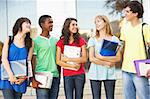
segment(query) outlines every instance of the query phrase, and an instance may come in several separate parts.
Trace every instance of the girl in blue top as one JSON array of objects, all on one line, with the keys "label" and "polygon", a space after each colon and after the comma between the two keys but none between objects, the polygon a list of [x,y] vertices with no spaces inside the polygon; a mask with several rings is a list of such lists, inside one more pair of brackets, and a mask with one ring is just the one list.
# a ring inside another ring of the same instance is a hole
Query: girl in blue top
[{"label": "girl in blue top", "polygon": [[104,82],[105,92],[106,90],[106,95],[107,99],[114,99],[115,81],[116,77],[115,76],[115,62],[120,61],[121,57],[120,53],[120,49],[118,49],[116,56],[103,56],[99,54],[101,47],[102,47],[103,39],[119,43],[119,39],[117,37],[113,36],[111,27],[109,21],[106,16],[102,15],[97,15],[95,19],[96,29],[96,33],[95,37],[91,37],[88,42],[89,54],[89,59],[91,63],[90,68],[88,74],[88,78],[90,79],[91,87],[92,91],[93,99],[101,99],[101,83]]},{"label": "girl in blue top", "polygon": [[0,87],[1,87],[4,98],[5,99],[21,99],[22,97],[22,93],[25,93],[27,88],[27,81],[25,77],[17,78],[14,76],[12,71],[10,67],[9,61],[13,61],[25,59],[27,60],[31,60],[32,57],[33,47],[32,39],[30,37],[30,29],[31,23],[29,19],[27,18],[22,18],[24,17],[20,18],[19,18],[14,25],[13,30],[13,40],[11,44],[9,44],[9,37],[4,44],[2,52],[2,62],[8,74],[9,78],[9,80],[1,80],[0,83]]}]

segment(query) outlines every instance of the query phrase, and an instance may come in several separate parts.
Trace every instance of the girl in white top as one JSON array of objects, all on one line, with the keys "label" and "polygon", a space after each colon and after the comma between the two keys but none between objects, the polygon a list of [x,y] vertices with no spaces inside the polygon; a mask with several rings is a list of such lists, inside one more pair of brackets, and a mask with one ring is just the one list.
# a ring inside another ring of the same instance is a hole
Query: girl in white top
[{"label": "girl in white top", "polygon": [[91,87],[92,91],[93,99],[101,99],[101,83],[104,82],[105,92],[106,90],[106,95],[107,99],[114,99],[115,81],[116,81],[115,72],[115,63],[119,61],[120,61],[121,57],[120,52],[120,48],[118,45],[118,50],[116,54],[116,56],[103,56],[99,54],[102,44],[104,39],[107,40],[114,42],[117,42],[120,46],[120,42],[118,38],[114,36],[113,37],[112,30],[110,24],[110,23],[107,17],[103,15],[98,15],[97,17],[96,15],[95,21],[96,29],[96,33],[95,37],[91,37],[88,42],[89,54],[89,59],[91,63],[90,68],[88,74],[88,78],[90,79]]}]

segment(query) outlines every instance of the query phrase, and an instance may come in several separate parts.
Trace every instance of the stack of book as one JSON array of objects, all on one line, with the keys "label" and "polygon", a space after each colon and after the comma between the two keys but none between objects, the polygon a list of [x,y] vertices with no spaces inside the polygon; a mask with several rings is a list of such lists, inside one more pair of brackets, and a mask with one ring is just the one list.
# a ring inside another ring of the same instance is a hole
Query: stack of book
[{"label": "stack of book", "polygon": [[[81,54],[81,48],[79,47],[66,45],[64,47],[64,56],[68,57],[69,58],[79,58]],[[68,69],[77,71],[77,69],[69,67],[65,67],[65,69]],[[73,64],[77,64],[73,62],[68,62],[66,63]]]}]

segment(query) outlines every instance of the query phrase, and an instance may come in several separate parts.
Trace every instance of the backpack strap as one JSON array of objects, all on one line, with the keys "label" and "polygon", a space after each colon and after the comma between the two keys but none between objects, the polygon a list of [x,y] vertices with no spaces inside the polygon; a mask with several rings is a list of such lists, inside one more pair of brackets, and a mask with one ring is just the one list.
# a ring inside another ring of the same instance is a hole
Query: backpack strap
[{"label": "backpack strap", "polygon": [[13,36],[9,36],[8,49],[8,53],[9,55],[9,51],[11,43],[13,43],[14,37]]},{"label": "backpack strap", "polygon": [[148,23],[142,23],[142,35],[144,47],[146,55],[147,60],[149,58],[148,53],[146,46],[145,38],[144,37],[143,26],[147,24]]},{"label": "backpack strap", "polygon": [[[8,53],[9,55],[9,51],[11,43],[13,43],[14,39],[14,37],[13,36],[9,36],[8,49]],[[27,72],[27,77],[28,75],[28,62],[26,58],[26,60]],[[29,52],[29,51],[28,50],[28,52]]]},{"label": "backpack strap", "polygon": [[9,42],[8,44],[10,47],[11,43],[13,43],[14,37],[13,36],[9,36]]}]

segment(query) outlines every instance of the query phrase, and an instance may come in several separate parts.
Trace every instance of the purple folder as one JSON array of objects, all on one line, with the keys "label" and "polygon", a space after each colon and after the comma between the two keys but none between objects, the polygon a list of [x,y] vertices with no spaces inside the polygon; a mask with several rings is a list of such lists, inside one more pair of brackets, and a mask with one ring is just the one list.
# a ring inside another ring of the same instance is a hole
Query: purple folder
[{"label": "purple folder", "polygon": [[140,74],[139,66],[139,63],[142,63],[140,62],[145,63],[146,63],[150,64],[150,59],[145,59],[143,60],[135,60],[134,62],[136,71],[138,76],[142,76]]}]

